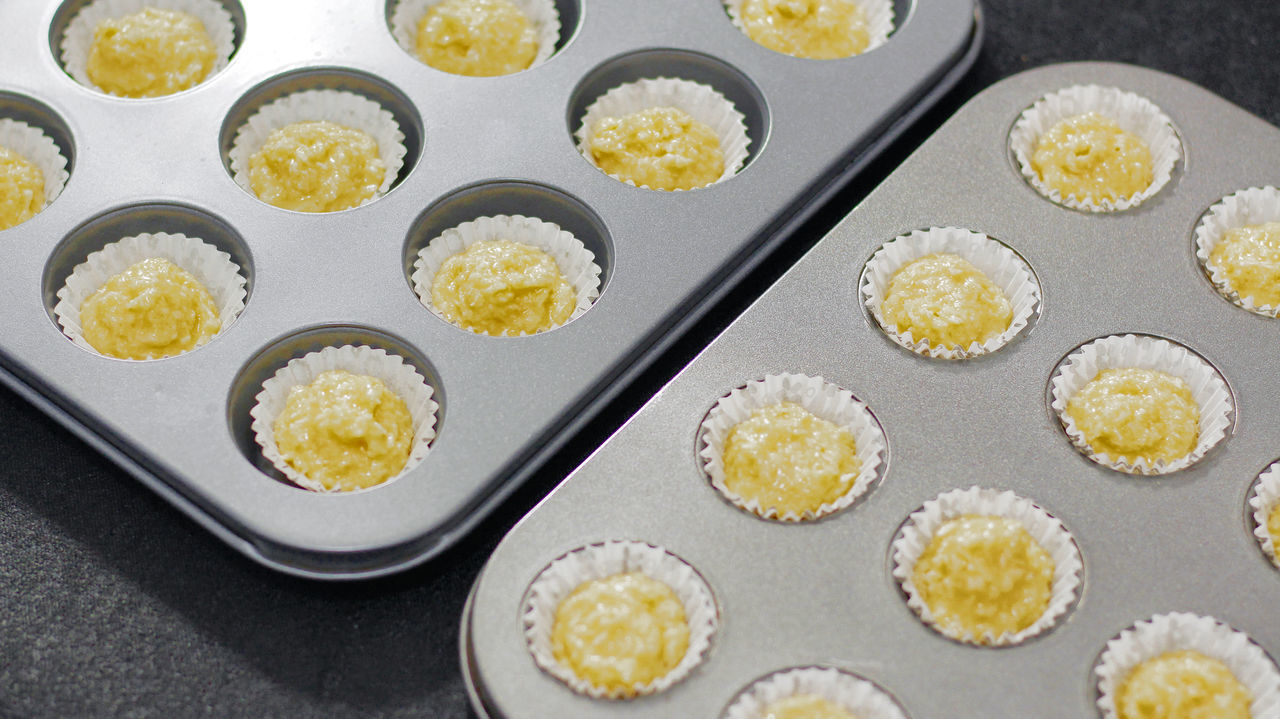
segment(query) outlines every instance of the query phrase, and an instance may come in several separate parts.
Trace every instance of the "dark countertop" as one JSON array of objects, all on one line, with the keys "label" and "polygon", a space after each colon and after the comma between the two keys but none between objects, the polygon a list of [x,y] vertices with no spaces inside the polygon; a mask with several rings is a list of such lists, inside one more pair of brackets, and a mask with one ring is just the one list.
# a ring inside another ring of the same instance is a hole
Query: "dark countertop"
[{"label": "dark countertop", "polygon": [[1077,60],[1121,61],[1159,69],[1200,84],[1273,124],[1280,124],[1280,2],[1257,0],[1101,3],[1094,0],[983,0],[986,25],[984,48],[973,70],[941,104],[816,217],[778,261],[750,279],[543,471],[445,557],[394,578],[354,584],[322,584],[293,579],[262,568],[234,552],[7,389],[0,389],[0,465],[6,468],[0,476],[0,715],[24,717],[129,716],[406,716],[471,717],[457,661],[458,617],[471,582],[501,535],[795,259],[972,95],[1002,78],[1043,64]]}]

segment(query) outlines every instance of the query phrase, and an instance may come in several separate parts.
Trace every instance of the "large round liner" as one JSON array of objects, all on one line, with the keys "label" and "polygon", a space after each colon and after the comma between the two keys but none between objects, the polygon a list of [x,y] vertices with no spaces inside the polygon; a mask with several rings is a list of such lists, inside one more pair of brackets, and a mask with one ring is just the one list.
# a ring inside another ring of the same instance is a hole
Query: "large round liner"
[{"label": "large round liner", "polygon": [[1280,554],[1268,529],[1268,520],[1271,513],[1280,502],[1280,460],[1276,460],[1259,473],[1249,502],[1254,522],[1253,534],[1258,541],[1264,553],[1274,565],[1280,568]]},{"label": "large round liner", "polygon": [[45,208],[60,195],[69,177],[67,170],[67,160],[55,142],[40,129],[24,122],[7,118],[0,118],[0,145],[17,153],[40,170],[43,176],[45,203]]},{"label": "large round liner", "polygon": [[732,700],[721,715],[721,719],[765,719],[764,713],[771,704],[796,695],[817,695],[851,712],[859,719],[907,719],[906,715],[895,699],[876,684],[853,673],[833,667],[810,666],[787,669],[772,673],[755,681]]},{"label": "large round liner", "polygon": [[[895,14],[892,0],[852,0],[863,12],[867,20],[868,44],[863,51],[854,55],[855,56],[867,53],[885,44],[894,29]],[[733,25],[750,37],[741,16],[742,0],[722,0]]]},{"label": "large round liner", "polygon": [[[553,0],[511,0],[529,20],[538,37],[538,49],[527,70],[536,67],[551,57],[560,38],[561,24],[558,11]],[[418,58],[416,44],[418,25],[429,9],[444,0],[403,0],[397,2],[391,17],[391,32],[398,45],[413,57]]]},{"label": "large round liner", "polygon": [[1237,306],[1260,315],[1271,317],[1280,316],[1280,305],[1257,304],[1250,298],[1240,296],[1231,285],[1225,274],[1210,263],[1210,256],[1217,244],[1228,230],[1242,227],[1280,221],[1280,190],[1272,186],[1248,188],[1227,196],[1210,208],[1201,219],[1195,231],[1196,256],[1202,268],[1220,294]]}]

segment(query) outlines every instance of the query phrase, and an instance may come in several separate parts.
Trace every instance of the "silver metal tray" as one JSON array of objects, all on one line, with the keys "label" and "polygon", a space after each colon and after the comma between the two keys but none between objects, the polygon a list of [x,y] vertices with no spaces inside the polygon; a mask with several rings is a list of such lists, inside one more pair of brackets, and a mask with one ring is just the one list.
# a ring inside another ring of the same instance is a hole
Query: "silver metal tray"
[{"label": "silver metal tray", "polygon": [[[557,0],[564,29],[558,54],[531,71],[498,78],[465,78],[434,71],[398,48],[387,27],[393,5],[293,0],[223,0],[235,20],[238,48],[227,69],[189,92],[149,101],[112,98],[75,83],[56,60],[63,28],[86,0],[57,3],[11,2],[1,5],[0,113],[44,128],[70,160],[70,180],[61,196],[31,221],[0,234],[0,294],[8,303],[0,321],[0,374],[6,382],[235,548],[267,566],[310,577],[351,578],[388,573],[418,563],[447,547],[506,496],[717,299],[951,85],[973,61],[979,38],[975,0],[897,1],[898,29],[885,46],[860,57],[824,62],[798,60],[758,47],[731,25],[719,0],[624,2]],[[388,486],[349,496],[322,496],[294,488],[268,466],[252,439],[248,412],[262,381],[290,359],[328,344],[365,343],[399,353],[425,374],[441,405],[434,447],[422,465]],[[72,268],[100,246],[130,234],[163,231],[194,234],[230,253],[249,275],[247,308],[231,328],[206,346],[176,358],[139,363],[107,359],[79,349],[63,336],[52,316],[55,294]],[[586,315],[557,330],[521,339],[481,337],[448,325],[419,305],[408,278],[416,251],[441,230],[483,214],[527,214],[558,223],[582,239],[604,268],[602,297]],[[308,216],[267,206],[234,185],[226,156],[237,127],[260,105],[294,90],[334,87],[366,95],[394,113],[406,136],[406,165],[387,197],[351,211]],[[596,171],[576,152],[571,135],[585,106],[614,84],[661,74],[710,83],[744,112],[752,142],[749,163],[739,175],[714,187],[680,194],[629,188]]]},{"label": "silver metal tray", "polygon": [[[1280,579],[1252,535],[1245,500],[1258,473],[1280,454],[1280,433],[1271,415],[1280,395],[1280,377],[1271,358],[1280,341],[1280,322],[1236,308],[1216,293],[1194,259],[1192,232],[1202,213],[1226,194],[1280,180],[1280,131],[1196,85],[1155,71],[1116,64],[1084,63],[1044,67],[1002,81],[968,103],[639,412],[506,536],[478,578],[462,623],[461,658],[477,712],[493,717],[717,717],[736,692],[763,674],[796,665],[831,664],[879,682],[914,717],[1096,717],[1093,665],[1108,639],[1154,613],[1180,610],[1212,615],[1243,631],[1271,653],[1280,648],[1280,626],[1274,615]],[[667,692],[630,701],[599,701],[580,696],[537,668],[525,646],[519,612],[527,586],[549,561],[578,546],[609,539],[633,539],[659,544],[689,562],[708,582],[719,604],[720,626],[704,663]],[[909,514],[941,492],[975,485],[1015,491],[1061,519],[1077,540],[1085,565],[1078,604],[1047,634],[1008,649],[979,648],[946,639],[917,620],[891,574],[890,543]],[[866,401],[888,435],[888,467],[879,485],[850,509],[821,521],[788,526],[761,520],[728,504],[705,480],[696,461],[695,434],[705,414],[721,395],[753,379],[781,371],[820,375]],[[1045,400],[1049,376],[1060,359],[1079,344],[1100,336],[1128,332],[1152,333],[1183,342],[1217,364],[1237,399],[1235,429],[1217,451],[1189,469],[1155,479],[1123,474],[1095,465],[1072,447]],[[1028,260],[1044,287],[1042,315],[1021,338],[990,356],[955,362],[925,359],[892,343],[861,308],[856,284],[864,264],[880,244],[914,229],[949,225],[980,231],[1009,244]],[[1008,132],[1021,112],[1043,95],[1074,84],[1114,85],[1149,98],[1170,115],[1184,144],[1185,158],[1167,187],[1135,210],[1101,215],[1072,211],[1048,202],[1022,180],[1008,149]]]}]

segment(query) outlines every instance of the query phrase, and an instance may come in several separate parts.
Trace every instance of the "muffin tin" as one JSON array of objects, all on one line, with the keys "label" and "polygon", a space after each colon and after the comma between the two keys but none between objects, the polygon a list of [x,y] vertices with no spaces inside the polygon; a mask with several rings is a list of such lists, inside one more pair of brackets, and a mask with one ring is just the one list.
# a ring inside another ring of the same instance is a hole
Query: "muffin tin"
[{"label": "muffin tin", "polygon": [[[1207,209],[1236,190],[1280,182],[1280,131],[1194,84],[1156,71],[1117,64],[1083,63],[1042,67],[1000,82],[968,103],[606,443],[509,533],[478,576],[462,620],[460,653],[475,710],[494,719],[537,717],[719,717],[734,696],[760,676],[795,666],[833,666],[872,681],[896,698],[909,717],[1097,717],[1095,664],[1108,641],[1136,622],[1174,610],[1212,616],[1247,634],[1268,653],[1280,650],[1280,628],[1271,609],[1280,593],[1280,575],[1254,541],[1251,498],[1256,476],[1280,454],[1272,410],[1280,396],[1280,376],[1267,359],[1280,343],[1280,322],[1236,307],[1217,293],[1195,258],[1194,229]],[[682,558],[704,577],[719,605],[720,623],[703,663],[668,691],[634,700],[611,702],[583,697],[538,669],[525,645],[518,609],[540,566],[575,547],[611,539],[652,542]],[[943,492],[976,486],[1024,496],[1064,523],[1078,546],[1083,566],[1078,598],[1047,632],[1008,647],[976,647],[946,638],[919,621],[893,574],[892,543],[911,514]],[[788,524],[763,520],[724,501],[698,468],[697,427],[719,396],[766,375],[788,372],[820,376],[863,400],[885,429],[887,466],[880,481],[853,506],[819,521]],[[1222,371],[1235,401],[1225,441],[1192,466],[1163,476],[1135,476],[1097,465],[1075,450],[1048,402],[1049,378],[1060,360],[1083,342],[1115,333],[1151,333],[1189,346]],[[985,356],[959,362],[915,355],[886,336],[859,300],[859,275],[877,247],[899,235],[936,225],[986,232],[1023,256],[1043,287],[1043,310],[1016,340]],[[1150,99],[1171,117],[1185,152],[1168,185],[1134,209],[1103,214],[1071,210],[1044,198],[1023,179],[1009,148],[1009,133],[1021,112],[1047,93],[1088,82],[1119,87]]]},{"label": "muffin tin", "polygon": [[[720,0],[629,3],[558,0],[562,34],[555,56],[532,70],[498,78],[457,77],[428,68],[399,48],[388,26],[395,3],[360,4],[295,0],[222,0],[233,20],[236,50],[228,66],[195,88],[160,99],[113,98],[76,82],[59,65],[61,34],[86,0],[3,3],[0,17],[9,37],[0,47],[0,114],[38,125],[61,147],[71,175],[64,192],[33,220],[0,234],[0,292],[9,307],[0,319],[0,372],[7,383],[235,548],[267,566],[310,577],[347,578],[387,573],[423,561],[452,543],[519,484],[703,312],[959,78],[975,57],[979,35],[974,0],[898,1],[898,29],[887,44],[864,56],[821,62],[792,59],[757,46],[732,25]],[[251,436],[249,411],[263,381],[289,360],[323,346],[363,344],[398,354],[427,378],[440,405],[436,438],[422,464],[390,485],[348,496],[320,496],[288,484],[262,457]],[[229,253],[248,279],[246,308],[232,326],[204,347],[178,357],[146,362],[110,360],[76,346],[60,332],[53,315],[57,292],[74,266],[108,242],[143,232],[184,233]],[[584,242],[604,269],[602,297],[584,315],[548,333],[511,339],[478,336],[447,324],[420,304],[409,280],[417,250],[442,230],[481,215],[522,214],[557,223]],[[404,134],[405,164],[387,195],[360,208],[318,216],[284,211],[260,202],[232,181],[228,153],[236,131],[258,107],[287,93],[333,88],[363,95],[392,113]],[[626,186],[593,169],[575,149],[572,133],[587,104],[613,85],[648,76],[678,76],[710,84],[736,103],[753,138],[747,165],[738,175],[709,189],[660,194]]]}]

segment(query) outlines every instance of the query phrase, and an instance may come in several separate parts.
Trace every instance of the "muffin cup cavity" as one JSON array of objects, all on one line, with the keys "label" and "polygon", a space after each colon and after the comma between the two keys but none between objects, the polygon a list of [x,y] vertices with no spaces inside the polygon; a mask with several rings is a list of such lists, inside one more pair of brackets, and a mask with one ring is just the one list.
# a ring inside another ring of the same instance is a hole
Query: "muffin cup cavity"
[{"label": "muffin cup cavity", "polygon": [[[559,13],[553,0],[511,0],[529,20],[538,37],[538,49],[527,70],[536,67],[550,58],[560,40],[561,24]],[[419,24],[430,8],[444,0],[402,0],[395,5],[390,20],[392,34],[398,45],[413,57],[418,59],[416,41]]]},{"label": "muffin cup cavity", "polygon": [[[866,15],[868,36],[868,44],[864,50],[853,57],[869,52],[885,44],[895,28],[895,14],[892,0],[852,0]],[[750,38],[741,16],[741,10],[744,0],[722,0],[732,24]]]},{"label": "muffin cup cavity", "polygon": [[[1050,630],[1075,603],[1080,589],[1083,566],[1079,548],[1071,534],[1060,521],[1032,502],[1011,492],[975,487],[945,492],[912,513],[891,546],[894,565],[892,572],[906,596],[908,605],[924,623],[945,636],[969,644],[993,646],[1015,645]],[[988,632],[980,637],[968,632],[960,635],[949,632],[940,626],[914,584],[914,571],[916,563],[939,529],[945,522],[965,515],[998,516],[1019,521],[1030,535],[1053,559],[1054,569],[1050,600],[1045,612],[1031,625],[1018,632],[1005,632],[998,636]]]},{"label": "muffin cup cavity", "polygon": [[[745,118],[725,96],[710,86],[683,79],[660,77],[643,79],[617,86],[605,93],[588,106],[575,135],[579,151],[594,168],[600,169],[590,149],[595,125],[603,118],[618,117],[656,107],[676,107],[711,128],[719,138],[724,161],[724,170],[720,178],[706,187],[720,183],[735,175],[745,165],[751,140],[747,134]],[[616,179],[629,185],[638,186],[632,181],[611,174]],[[645,189],[653,189],[645,185],[637,185]]]},{"label": "muffin cup cavity", "polygon": [[1149,619],[1138,622],[1109,641],[1095,668],[1099,695],[1097,705],[1104,719],[1118,719],[1115,703],[1116,693],[1130,672],[1143,662],[1172,651],[1193,650],[1224,663],[1239,682],[1247,688],[1252,696],[1251,717],[1270,717],[1280,715],[1280,672],[1266,653],[1245,634],[1212,617],[1179,612],[1155,615]]},{"label": "muffin cup cavity", "polygon": [[[1129,474],[1156,475],[1169,474],[1193,465],[1225,439],[1233,423],[1234,401],[1226,380],[1214,366],[1187,347],[1166,339],[1144,335],[1125,334],[1103,337],[1076,348],[1059,363],[1050,380],[1050,403],[1071,443],[1083,454],[1100,465]],[[1197,444],[1189,454],[1173,461],[1137,459],[1130,462],[1093,452],[1082,433],[1065,410],[1070,399],[1103,369],[1137,368],[1161,371],[1187,381],[1200,412]]]},{"label": "muffin cup cavity", "polygon": [[[577,548],[552,561],[532,582],[522,602],[522,620],[528,649],[539,668],[565,683],[576,693],[598,699],[621,699],[661,692],[683,679],[703,660],[719,622],[718,611],[710,588],[696,570],[683,560],[660,547],[637,541],[612,540]],[[625,572],[640,572],[669,586],[683,604],[689,629],[689,646],[681,662],[664,676],[633,688],[630,692],[623,689],[610,690],[593,684],[577,676],[572,669],[558,662],[553,655],[551,636],[558,605],[582,583]]]},{"label": "muffin cup cavity", "polygon": [[[1091,212],[1109,212],[1126,210],[1137,206],[1155,194],[1168,183],[1182,154],[1181,143],[1169,117],[1151,101],[1136,94],[1115,88],[1095,85],[1077,85],[1054,92],[1039,99],[1018,118],[1010,134],[1010,146],[1024,178],[1042,195],[1056,203],[1073,209]],[[1094,200],[1088,197],[1064,196],[1041,180],[1030,162],[1041,137],[1061,120],[1089,112],[1095,112],[1113,121],[1123,129],[1139,137],[1148,147],[1151,154],[1153,175],[1151,184],[1144,190],[1125,198]]]},{"label": "muffin cup cavity", "polygon": [[[398,356],[381,349],[362,345],[346,345],[339,347],[331,346],[292,360],[264,382],[251,411],[251,431],[264,456],[290,481],[303,488],[322,493],[338,493],[347,495],[381,488],[405,475],[423,461],[435,436],[437,403],[432,397],[434,390],[417,370]],[[274,427],[276,419],[286,406],[290,390],[296,386],[311,384],[322,372],[339,369],[356,374],[376,377],[405,402],[412,418],[414,438],[406,464],[399,473],[379,484],[363,489],[347,491],[326,488],[318,481],[310,479],[289,464],[280,454],[274,438]]]},{"label": "muffin cup cavity", "polygon": [[[880,328],[896,343],[908,350],[927,357],[950,360],[974,358],[999,350],[1020,334],[1035,318],[1040,308],[1042,292],[1035,274],[1025,260],[1007,246],[983,234],[955,227],[934,227],[900,236],[882,245],[865,265],[859,285],[862,301]],[[960,256],[982,271],[1006,296],[1012,312],[1010,324],[1006,330],[982,343],[974,341],[967,347],[934,345],[926,338],[915,338],[910,330],[900,332],[896,324],[889,324],[880,311],[895,273],[910,262],[933,253],[948,253]]]},{"label": "muffin cup cavity", "polygon": [[49,205],[60,195],[69,177],[67,169],[68,161],[55,142],[40,129],[23,122],[7,118],[0,118],[0,145],[16,152],[39,169],[43,177],[45,206]]},{"label": "muffin cup cavity", "polygon": [[1255,525],[1253,533],[1264,553],[1276,568],[1280,568],[1280,554],[1268,529],[1268,522],[1270,514],[1280,502],[1280,459],[1267,466],[1258,476],[1249,503]]},{"label": "muffin cup cavity", "polygon": [[362,202],[362,206],[374,201],[389,191],[403,166],[406,153],[403,133],[391,112],[372,100],[354,93],[335,90],[306,90],[284,96],[262,106],[237,130],[229,152],[233,180],[250,195],[257,197],[250,182],[250,157],[260,149],[272,131],[293,123],[313,121],[327,121],[363,131],[376,141],[380,158],[385,166],[385,177],[374,195]]},{"label": "muffin cup cavity", "polygon": [[1280,305],[1258,304],[1252,298],[1239,295],[1224,272],[1210,263],[1210,256],[1217,244],[1229,230],[1248,226],[1280,221],[1280,190],[1272,186],[1248,188],[1227,196],[1211,207],[1202,217],[1195,230],[1195,253],[1200,266],[1215,288],[1224,298],[1242,308],[1260,315],[1271,317],[1280,316]]},{"label": "muffin cup cavity", "polygon": [[[717,401],[700,425],[698,433],[698,453],[703,470],[713,487],[735,506],[764,519],[788,522],[811,521],[836,513],[850,506],[866,493],[882,475],[888,442],[878,421],[867,406],[848,391],[819,377],[812,377],[800,374],[768,375],[735,389]],[[774,507],[762,507],[756,499],[748,499],[731,490],[726,484],[723,457],[725,441],[735,426],[749,418],[753,410],[790,401],[816,416],[852,432],[860,468],[849,489],[836,500],[799,515],[791,509],[782,514]]]},{"label": "muffin cup cavity", "polygon": [[[504,239],[538,248],[548,253],[553,258],[564,277],[575,290],[576,306],[567,322],[584,314],[600,294],[602,268],[594,262],[595,256],[582,242],[556,224],[530,217],[498,215],[477,218],[444,231],[419,251],[411,279],[416,293],[423,305],[442,320],[449,321],[432,302],[432,286],[435,276],[448,259],[481,241]],[[547,331],[563,325],[555,324]]]},{"label": "muffin cup cavity", "polygon": [[229,254],[200,239],[182,234],[145,233],[120,239],[90,254],[83,263],[76,266],[57,293],[58,301],[54,308],[54,314],[64,334],[80,347],[97,354],[97,350],[84,339],[80,313],[83,303],[111,278],[137,263],[150,258],[163,258],[192,274],[211,295],[218,310],[221,324],[218,334],[225,332],[233,323],[245,306],[247,280]]},{"label": "muffin cup cavity", "polygon": [[67,25],[61,44],[61,62],[66,71],[80,84],[106,94],[111,94],[95,85],[86,71],[96,27],[101,21],[117,18],[149,8],[179,11],[195,16],[200,20],[213,43],[216,56],[214,65],[205,79],[193,86],[197,87],[210,79],[227,66],[235,49],[235,28],[230,12],[217,0],[96,0],[83,8]]},{"label": "muffin cup cavity", "polygon": [[721,715],[721,719],[764,719],[766,709],[773,703],[798,695],[817,695],[847,710],[861,719],[908,719],[895,699],[874,683],[855,674],[833,667],[810,666],[780,670],[755,681],[732,700]]}]

